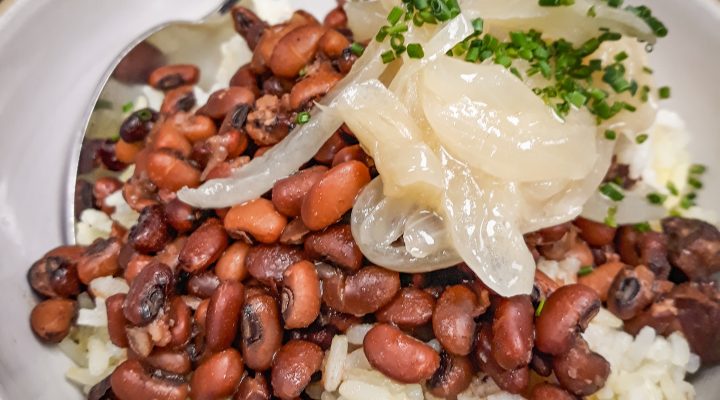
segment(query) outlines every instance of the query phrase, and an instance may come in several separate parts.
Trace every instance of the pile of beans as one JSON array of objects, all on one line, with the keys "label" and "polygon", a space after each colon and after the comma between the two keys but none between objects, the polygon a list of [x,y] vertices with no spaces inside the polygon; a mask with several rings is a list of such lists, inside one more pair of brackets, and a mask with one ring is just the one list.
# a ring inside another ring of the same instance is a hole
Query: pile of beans
[{"label": "pile of beans", "polygon": [[[572,399],[590,394],[602,387],[610,372],[608,362],[590,349],[580,335],[605,300],[609,308],[626,320],[637,318],[674,290],[666,235],[613,229],[582,219],[527,235],[526,240],[534,254],[550,259],[579,258],[584,265],[597,266],[577,284],[562,286],[538,271],[533,295],[503,298],[488,290],[465,265],[425,274],[400,274],[368,263],[352,237],[348,219],[356,195],[378,173],[347,127],[340,128],[301,171],[277,182],[266,196],[225,209],[199,210],[179,201],[174,193],[183,186],[196,187],[208,179],[225,177],[284,138],[295,125],[297,117],[347,73],[357,57],[349,50],[353,40],[341,8],[334,9],[322,23],[300,10],[286,23],[269,27],[249,10],[237,6],[232,12],[235,27],[254,51],[253,60],[238,70],[226,88],[213,93],[205,104],[197,108],[191,87],[198,82],[200,72],[194,65],[124,66],[115,78],[130,80],[141,78],[166,94],[160,110],[144,109],[132,113],[121,125],[119,141],[95,143],[91,160],[113,171],[134,163],[134,176],[124,183],[112,177],[78,184],[78,198],[111,215],[104,198],[119,190],[141,217],[129,231],[115,223],[111,236],[87,246],[62,246],[47,253],[31,267],[27,277],[34,291],[44,299],[32,310],[31,327],[40,340],[54,344],[66,337],[73,326],[78,307],[76,299],[93,279],[108,276],[124,277],[130,292],[109,297],[106,302],[111,343],[128,350],[128,359],[90,392],[89,399],[239,399],[300,398],[308,384],[321,378],[321,362],[334,336],[359,323],[375,323],[364,339],[363,349],[371,366],[399,382],[425,383],[431,394],[454,399],[481,370],[505,390],[538,399]],[[160,60],[146,43],[136,51],[146,60]],[[442,345],[439,353],[426,343],[434,338]]]}]

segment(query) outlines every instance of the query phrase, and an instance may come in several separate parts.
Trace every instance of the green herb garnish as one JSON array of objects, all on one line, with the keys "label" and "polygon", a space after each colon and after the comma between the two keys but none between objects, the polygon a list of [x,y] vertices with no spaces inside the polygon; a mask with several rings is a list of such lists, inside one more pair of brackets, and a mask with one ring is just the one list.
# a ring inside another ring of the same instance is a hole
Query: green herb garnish
[{"label": "green herb garnish", "polygon": [[615,184],[611,182],[608,182],[603,184],[599,187],[599,191],[604,195],[612,200],[616,202],[622,201],[624,199],[624,195],[620,187]]},{"label": "green herb garnish", "polygon": [[582,266],[578,271],[577,275],[581,277],[584,276],[588,275],[594,271],[592,270],[594,270],[592,266]]},{"label": "green herb garnish", "polygon": [[296,121],[299,124],[306,124],[311,118],[311,114],[308,112],[304,111],[297,114]]}]

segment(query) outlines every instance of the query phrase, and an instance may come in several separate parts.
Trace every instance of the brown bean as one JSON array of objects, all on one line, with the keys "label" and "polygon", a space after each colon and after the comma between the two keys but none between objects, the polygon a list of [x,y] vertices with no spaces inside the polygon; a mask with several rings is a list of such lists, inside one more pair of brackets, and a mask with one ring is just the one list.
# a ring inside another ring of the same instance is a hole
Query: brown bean
[{"label": "brown bean", "polygon": [[118,270],[118,265],[117,261],[121,246],[120,242],[115,238],[97,239],[88,247],[78,261],[77,266],[77,273],[79,278],[82,283],[87,285],[95,278],[114,275]]},{"label": "brown bean", "polygon": [[189,272],[194,273],[207,269],[212,264],[219,259],[228,244],[228,237],[222,225],[218,219],[211,218],[207,220],[196,230],[189,236],[178,257],[178,260],[182,268]]},{"label": "brown bean", "polygon": [[232,8],[231,14],[235,30],[245,39],[251,51],[255,49],[262,34],[267,25],[264,21],[263,21],[252,11],[245,7],[240,6],[236,6]]},{"label": "brown bean", "polygon": [[147,171],[149,179],[160,188],[174,192],[179,190],[184,187],[194,188],[200,185],[200,171],[170,151],[160,149],[149,153]]},{"label": "brown bean", "polygon": [[537,244],[545,245],[554,243],[560,241],[570,230],[572,226],[570,222],[544,228],[538,231],[541,241]]},{"label": "brown bean", "polygon": [[138,84],[144,84],[152,71],[165,63],[165,56],[158,48],[146,41],[142,41],[135,46],[130,52],[123,57],[116,67],[112,74],[112,77],[123,83]]},{"label": "brown bean", "polygon": [[76,259],[70,259],[59,256],[45,256],[33,264],[29,270],[27,276],[28,281],[35,292],[46,297],[72,297],[79,294],[81,290],[81,283],[78,274],[76,263]]},{"label": "brown bean", "polygon": [[318,316],[320,312],[321,301],[320,282],[314,265],[307,261],[301,261],[294,264],[284,271],[283,276],[283,288],[281,294],[281,310],[286,329],[290,329],[303,328],[309,326]]},{"label": "brown bean", "polygon": [[93,196],[95,199],[95,205],[102,210],[107,211],[111,214],[114,209],[105,205],[105,199],[111,194],[121,189],[123,184],[117,178],[111,177],[101,177],[96,180],[93,186]]},{"label": "brown bean", "polygon": [[331,347],[333,337],[337,335],[339,331],[334,325],[321,325],[320,318],[314,322],[309,327],[301,329],[296,329],[289,332],[292,339],[306,340],[319,346],[326,351]]},{"label": "brown bean", "polygon": [[277,241],[286,225],[287,221],[285,217],[276,210],[271,201],[263,198],[260,198],[237,205],[233,206],[224,218],[224,226],[231,236],[238,237],[248,234],[261,243],[273,243]]},{"label": "brown bean", "polygon": [[440,355],[428,345],[404,333],[398,329],[388,324],[377,324],[367,333],[363,341],[363,350],[370,364],[376,369],[391,378],[404,383],[418,383],[431,377],[440,366]]},{"label": "brown bean", "polygon": [[526,366],[513,370],[505,370],[497,364],[492,355],[492,346],[493,340],[491,324],[483,324],[477,335],[475,350],[473,355],[481,371],[489,375],[500,388],[508,392],[515,394],[523,393],[527,389],[529,382],[529,368]]},{"label": "brown bean", "polygon": [[342,6],[338,6],[329,12],[324,19],[323,25],[328,28],[338,29],[347,27],[347,23],[348,21],[347,16]]},{"label": "brown bean", "polygon": [[274,245],[261,245],[252,247],[248,252],[246,259],[246,266],[249,274],[256,279],[265,285],[272,286],[281,281],[283,272],[290,266],[304,259],[304,255],[302,251],[296,247],[276,244]]},{"label": "brown bean", "polygon": [[121,292],[107,298],[105,303],[107,312],[107,324],[110,341],[115,345],[122,348],[128,348],[128,341],[125,329],[128,322],[125,317],[123,311],[123,305],[127,296]]},{"label": "brown bean", "polygon": [[192,318],[190,308],[181,297],[174,297],[170,303],[170,307],[168,312],[169,316],[171,340],[168,346],[175,348],[185,346],[191,338],[192,330]]},{"label": "brown bean", "polygon": [[243,285],[238,282],[228,281],[222,283],[212,295],[208,308],[206,320],[206,341],[207,349],[212,352],[217,352],[229,347],[235,338],[237,331],[237,327],[244,299]]},{"label": "brown bean", "polygon": [[315,24],[297,27],[282,37],[277,43],[268,64],[274,75],[286,78],[295,78],[303,67],[310,63],[314,57],[318,49],[318,45],[322,37],[327,30],[323,27]]},{"label": "brown bean", "polygon": [[233,397],[233,400],[270,400],[271,394],[269,386],[265,377],[262,373],[256,373],[254,377],[251,377],[248,373],[244,376],[240,383],[238,390]]},{"label": "brown bean", "polygon": [[351,44],[349,40],[341,33],[334,29],[330,29],[320,39],[318,46],[321,51],[330,58],[337,58],[341,56],[344,49],[349,47]]},{"label": "brown bean", "polygon": [[205,140],[211,138],[217,133],[217,129],[213,120],[205,115],[198,115],[184,112],[180,112],[169,117],[162,126],[162,129],[168,129],[173,130],[193,143]]},{"label": "brown bean", "polygon": [[116,397],[112,391],[110,380],[110,376],[108,376],[93,386],[88,393],[87,400],[111,400]]},{"label": "brown bean", "polygon": [[231,348],[211,356],[200,364],[193,374],[191,381],[191,387],[190,398],[193,400],[217,400],[225,398],[233,394],[241,380],[244,371],[243,360],[239,352]]},{"label": "brown bean", "polygon": [[302,201],[301,213],[304,224],[311,230],[320,230],[330,225],[342,217],[345,213],[351,209],[355,198],[363,187],[370,181],[370,174],[367,166],[357,161],[351,161],[337,165],[329,170],[309,191]]},{"label": "brown bean", "polygon": [[356,274],[347,276],[339,271],[332,272],[321,277],[323,281],[323,299],[327,305],[335,310],[357,316],[361,316],[378,311],[382,307],[391,302],[400,288],[399,273],[374,266],[369,266],[360,269]]},{"label": "brown bean", "polygon": [[113,393],[121,400],[140,399],[156,399],[179,400],[186,400],[188,393],[188,385],[184,383],[179,383],[153,376],[146,371],[138,360],[127,360],[118,366],[112,374],[110,379]]},{"label": "brown bean", "polygon": [[578,277],[578,283],[582,284],[591,288],[597,293],[600,300],[604,302],[607,300],[609,291],[614,279],[617,275],[626,265],[621,262],[609,262],[594,269],[590,274]]},{"label": "brown bean", "polygon": [[333,167],[344,162],[354,160],[359,161],[369,166],[373,164],[372,158],[367,155],[359,144],[345,147],[339,150],[335,155],[332,161],[332,165]]},{"label": "brown bean", "polygon": [[146,325],[155,319],[155,318],[164,306],[173,287],[173,272],[167,265],[159,263],[152,263],[143,269],[132,282],[123,306],[124,315],[131,324],[138,325]]},{"label": "brown bean", "polygon": [[537,375],[545,377],[549,377],[552,373],[552,361],[551,357],[536,350],[533,353],[532,358],[530,363],[530,367]]},{"label": "brown bean", "polygon": [[300,216],[303,199],[314,185],[321,180],[328,169],[323,166],[314,166],[309,168],[302,170],[286,178],[279,180],[273,185],[272,194],[272,201],[276,209],[285,215],[292,217]]},{"label": "brown bean", "polygon": [[151,73],[148,79],[148,84],[156,89],[166,91],[185,85],[192,85],[198,82],[200,74],[199,68],[194,65],[188,64],[176,64],[174,65],[166,65],[156,69]]},{"label": "brown bean", "polygon": [[130,259],[123,273],[124,279],[130,284],[140,272],[143,269],[155,259],[151,256],[135,253]]},{"label": "brown bean", "polygon": [[203,332],[206,330],[206,325],[207,313],[210,299],[202,300],[195,311],[194,318],[195,323],[200,327]]},{"label": "brown bean", "polygon": [[153,368],[162,370],[169,373],[179,375],[185,375],[191,372],[192,368],[190,357],[186,351],[180,350],[154,349],[149,356],[145,357],[142,361]]},{"label": "brown bean", "polygon": [[77,314],[77,302],[70,300],[57,298],[43,301],[37,304],[33,309],[30,316],[31,327],[36,336],[42,341],[48,343],[58,343],[64,339],[69,332],[71,325]]},{"label": "brown bean", "polygon": [[343,139],[338,130],[321,146],[321,147],[314,156],[313,159],[319,163],[327,165],[331,164],[336,154],[341,150],[347,146],[347,144]]},{"label": "brown bean", "polygon": [[258,86],[258,80],[256,75],[252,71],[249,64],[245,64],[240,67],[230,79],[229,86],[234,86],[245,87],[249,89],[258,97],[260,93]]},{"label": "brown bean", "polygon": [[468,357],[451,355],[446,352],[442,352],[440,366],[433,375],[427,382],[427,387],[431,394],[438,397],[448,399],[456,399],[459,394],[469,387],[475,373],[473,366]]},{"label": "brown bean", "polygon": [[466,355],[471,352],[476,325],[474,318],[479,315],[479,303],[476,294],[465,285],[455,285],[446,288],[438,300],[432,318],[433,331],[437,339],[449,353],[457,355]]},{"label": "brown bean", "polygon": [[553,384],[547,383],[540,383],[534,387],[532,391],[530,396],[530,400],[576,400],[576,397],[558,386]]},{"label": "brown bean", "polygon": [[384,322],[391,323],[403,329],[407,329],[417,327],[425,324],[431,321],[435,300],[430,294],[423,290],[411,287],[402,288],[396,296],[391,302],[375,313],[376,318],[380,322]]},{"label": "brown bean", "polygon": [[211,297],[221,282],[214,272],[210,271],[205,271],[191,276],[187,283],[187,291],[189,295],[203,299]]},{"label": "brown bean", "polygon": [[241,242],[235,242],[226,249],[218,260],[215,266],[215,273],[221,281],[235,281],[239,282],[245,279],[248,274],[246,264],[246,258],[250,247],[248,244]]},{"label": "brown bean", "polygon": [[610,373],[610,364],[600,355],[590,350],[586,342],[581,337],[575,343],[567,352],[555,356],[553,360],[553,369],[559,382],[565,389],[578,396],[588,396],[596,392],[603,387]]},{"label": "brown bean", "polygon": [[320,232],[315,232],[308,235],[304,243],[304,249],[308,257],[315,259],[322,259],[340,267],[350,272],[358,271],[362,265],[363,257],[362,252],[354,240],[351,231],[350,225],[346,224],[331,226]]},{"label": "brown bean", "polygon": [[317,72],[311,75],[294,85],[290,93],[289,103],[291,110],[299,110],[315,99],[325,95],[329,92],[342,77],[330,67],[326,68],[322,68]]},{"label": "brown bean", "polygon": [[599,311],[601,304],[595,291],[583,285],[573,284],[560,287],[546,301],[540,314],[535,321],[536,336],[535,343],[538,350],[548,354],[555,355],[568,351],[576,341],[577,333],[584,331],[590,321]]},{"label": "brown bean", "polygon": [[149,254],[157,252],[163,249],[167,243],[172,239],[172,234],[162,205],[153,205],[143,209],[135,226],[132,227],[129,234],[128,241],[136,251],[142,254]]},{"label": "brown bean", "polygon": [[246,298],[243,306],[241,324],[241,349],[246,365],[256,371],[264,371],[270,368],[275,352],[282,346],[282,330],[278,306],[274,298],[266,294],[258,293]]},{"label": "brown bean", "polygon": [[607,297],[607,307],[610,311],[621,319],[626,320],[633,318],[653,302],[655,298],[654,288],[655,276],[651,270],[642,265],[640,265],[635,268],[626,267],[617,273],[609,289]]},{"label": "brown bean", "polygon": [[579,217],[572,223],[580,229],[579,236],[592,246],[599,247],[610,244],[613,242],[617,229],[609,226],[604,223],[597,222],[580,217]]},{"label": "brown bean", "polygon": [[289,400],[297,398],[304,390],[306,386],[310,383],[313,374],[320,370],[322,363],[324,354],[321,348],[313,343],[301,340],[291,340],[283,346],[277,353],[273,362],[271,374],[271,383],[273,390],[273,394],[283,400]]},{"label": "brown bean", "polygon": [[55,248],[46,253],[43,257],[45,258],[54,257],[59,257],[68,260],[72,262],[77,262],[79,258],[84,254],[85,248],[84,246],[76,245],[64,245]]},{"label": "brown bean", "polygon": [[139,142],[135,143],[130,143],[120,139],[115,143],[115,153],[117,158],[121,163],[128,164],[132,164],[136,162],[136,157],[143,147],[143,143]]},{"label": "brown bean", "polygon": [[157,253],[153,259],[155,261],[163,263],[171,267],[171,269],[175,270],[179,263],[179,255],[185,245],[187,241],[187,237],[183,236],[180,236],[166,245],[164,249]]},{"label": "brown bean", "polygon": [[235,86],[224,89],[221,89],[211,94],[204,106],[197,110],[197,114],[201,115],[205,115],[217,120],[225,118],[227,114],[236,108],[240,104],[252,105],[255,100],[255,95],[252,90],[241,86]]},{"label": "brown bean", "polygon": [[196,98],[194,94],[193,87],[189,85],[185,85],[170,90],[166,92],[165,97],[161,106],[160,112],[165,115],[171,115],[181,111],[189,112],[196,104]]},{"label": "brown bean", "polygon": [[164,209],[168,224],[179,233],[183,233],[189,231],[194,227],[200,216],[198,212],[189,205],[176,198],[165,204]]},{"label": "brown bean", "polygon": [[534,338],[533,323],[535,310],[528,295],[519,295],[508,298],[500,298],[497,303],[492,325],[494,341],[492,348],[492,353],[495,360],[503,369],[510,370],[516,369],[529,364],[531,359]]},{"label": "brown bean", "polygon": [[192,144],[189,139],[183,135],[172,125],[166,120],[160,127],[157,133],[152,139],[152,149],[158,150],[162,149],[169,150],[175,154],[179,155],[186,158],[192,154]]},{"label": "brown bean", "polygon": [[280,244],[293,245],[300,245],[304,243],[305,237],[311,232],[303,223],[301,217],[297,217],[289,221],[279,239]]},{"label": "brown bean", "polygon": [[554,291],[558,289],[560,285],[554,280],[538,269],[537,269],[535,273],[534,283],[532,295],[533,301],[538,303],[547,299]]}]

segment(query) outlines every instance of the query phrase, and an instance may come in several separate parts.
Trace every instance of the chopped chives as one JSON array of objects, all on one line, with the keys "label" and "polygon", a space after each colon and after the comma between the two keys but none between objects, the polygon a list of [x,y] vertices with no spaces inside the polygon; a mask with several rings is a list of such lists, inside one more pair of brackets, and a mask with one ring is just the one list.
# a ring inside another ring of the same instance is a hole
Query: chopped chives
[{"label": "chopped chives", "polygon": [[577,275],[581,277],[584,276],[591,274],[593,271],[593,267],[591,266],[582,266],[578,271]]},{"label": "chopped chives", "polygon": [[616,8],[622,5],[623,4],[623,0],[608,0],[607,2],[610,7]]},{"label": "chopped chives", "polygon": [[605,217],[604,222],[607,226],[615,228],[617,227],[616,216],[617,212],[617,208],[618,207],[614,206],[608,209],[606,219]]},{"label": "chopped chives", "polygon": [[636,140],[636,143],[641,144],[645,142],[648,138],[649,136],[646,134],[641,134],[637,136],[635,140]]},{"label": "chopped chives", "polygon": [[424,51],[422,46],[418,43],[410,43],[412,44],[408,44],[407,49],[408,57],[416,59],[420,59],[424,57]]},{"label": "chopped chives", "polygon": [[423,9],[428,7],[429,5],[428,0],[415,0],[413,1],[415,9]]},{"label": "chopped chives", "polygon": [[616,202],[622,201],[624,199],[624,195],[620,187],[613,183],[608,182],[603,184],[599,187],[599,191],[604,195],[612,200]]},{"label": "chopped chives", "polygon": [[381,54],[381,58],[384,64],[388,64],[396,59],[394,50],[389,50]]},{"label": "chopped chives", "polygon": [[706,166],[699,164],[693,164],[690,168],[689,172],[692,174],[698,175],[702,174],[706,172]]},{"label": "chopped chives", "polygon": [[652,204],[656,205],[660,205],[664,203],[667,197],[667,196],[662,194],[653,192],[654,193],[648,193],[646,197],[648,201]]},{"label": "chopped chives", "polygon": [[299,124],[306,124],[311,118],[311,116],[309,112],[304,111],[304,112],[299,112],[296,118],[296,122]]},{"label": "chopped chives", "polygon": [[567,95],[566,100],[578,108],[585,104],[587,100],[586,96],[585,96],[581,93],[577,91],[576,91]]},{"label": "chopped chives", "polygon": [[614,60],[617,62],[620,62],[628,58],[628,54],[624,51],[621,52],[614,56]]},{"label": "chopped chives", "polygon": [[355,55],[359,57],[362,56],[363,52],[364,52],[365,48],[364,46],[358,43],[353,43],[350,47],[350,51]]},{"label": "chopped chives", "polygon": [[535,311],[535,316],[538,317],[540,316],[544,307],[545,303],[545,299],[542,299],[539,303]]},{"label": "chopped chives", "polygon": [[392,25],[393,25],[397,24],[400,20],[402,16],[403,12],[402,8],[395,6],[390,12],[387,17],[387,21]]},{"label": "chopped chives", "polygon": [[604,136],[605,134],[605,138],[609,140],[615,140],[617,137],[617,135],[615,131],[613,130],[606,130]]},{"label": "chopped chives", "polygon": [[482,18],[477,18],[472,21],[473,30],[474,29],[474,34],[479,34],[483,32],[484,26],[484,22]]},{"label": "chopped chives", "polygon": [[659,88],[659,91],[658,91],[660,99],[666,99],[670,98],[671,94],[671,90],[670,87],[666,86]]},{"label": "chopped chives", "polygon": [[539,5],[542,6],[569,6],[575,4],[575,0],[539,0]]},{"label": "chopped chives", "polygon": [[642,68],[643,72],[644,72],[648,74],[653,74],[654,70],[649,67],[645,66]]},{"label": "chopped chives", "polygon": [[134,105],[132,101],[130,101],[128,102],[123,104],[121,109],[123,113],[127,113],[131,111],[134,107]]},{"label": "chopped chives", "polygon": [[674,196],[678,196],[679,195],[679,191],[675,185],[672,181],[668,181],[666,185],[666,187],[670,193]]},{"label": "chopped chives", "polygon": [[690,176],[687,181],[689,185],[696,189],[702,189],[703,185],[703,183],[698,179],[696,177]]},{"label": "chopped chives", "polygon": [[587,14],[588,17],[596,17],[595,4],[588,9]]},{"label": "chopped chives", "polygon": [[642,233],[650,232],[652,229],[649,223],[647,222],[642,222],[634,225],[634,229],[639,232]]},{"label": "chopped chives", "polygon": [[684,196],[681,200],[679,205],[682,209],[686,209],[686,210],[694,206],[696,204],[695,203],[692,198],[688,197],[689,196]]}]

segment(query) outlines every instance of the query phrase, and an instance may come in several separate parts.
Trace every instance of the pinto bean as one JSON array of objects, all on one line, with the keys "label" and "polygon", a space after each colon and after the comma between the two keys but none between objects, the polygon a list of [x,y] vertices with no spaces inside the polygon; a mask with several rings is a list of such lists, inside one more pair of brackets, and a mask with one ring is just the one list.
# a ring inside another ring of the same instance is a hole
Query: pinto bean
[{"label": "pinto bean", "polygon": [[588,396],[594,393],[603,387],[610,373],[610,364],[600,355],[590,350],[586,342],[581,337],[575,343],[567,352],[555,356],[553,360],[553,369],[559,382],[565,389],[578,396]]},{"label": "pinto bean", "polygon": [[159,263],[152,263],[143,269],[132,282],[123,306],[123,311],[126,318],[129,322],[135,325],[146,325],[155,319],[155,318],[164,306],[173,286],[173,274],[171,269],[167,265]]},{"label": "pinto bean", "polygon": [[277,43],[268,64],[274,75],[285,78],[295,78],[303,67],[310,63],[314,57],[318,49],[318,45],[326,31],[324,27],[312,24],[297,27],[282,37]]},{"label": "pinto bean", "polygon": [[580,284],[573,284],[560,287],[547,299],[541,313],[536,319],[535,324],[536,334],[535,343],[538,350],[548,354],[555,355],[568,351],[576,340],[577,333],[584,331],[588,324],[600,309],[601,303],[594,290]]},{"label": "pinto bean", "polygon": [[320,312],[321,301],[320,282],[314,265],[307,261],[301,261],[294,264],[284,271],[283,276],[283,288],[281,294],[281,310],[286,329],[290,329],[303,328],[309,326],[318,316]]},{"label": "pinto bean", "polygon": [[237,327],[244,299],[244,292],[242,284],[232,281],[228,281],[222,283],[212,295],[208,308],[206,320],[206,343],[208,351],[215,352],[230,347],[237,333]]},{"label": "pinto bean", "polygon": [[328,93],[342,77],[341,75],[336,72],[331,68],[321,68],[320,70],[297,83],[292,89],[290,93],[289,104],[291,109],[298,110],[302,108],[311,101]]},{"label": "pinto bean", "polygon": [[633,318],[653,302],[655,297],[654,288],[655,276],[646,266],[640,265],[633,269],[628,267],[624,268],[617,273],[608,291],[607,300],[607,306],[610,311],[621,319],[626,320]]},{"label": "pinto bean", "polygon": [[235,86],[224,89],[221,89],[211,94],[206,104],[196,112],[200,115],[205,115],[217,120],[222,119],[239,105],[243,104],[252,105],[255,100],[255,95],[252,90],[241,86]]},{"label": "pinto bean", "polygon": [[353,239],[350,226],[346,224],[330,226],[322,232],[315,232],[308,235],[304,243],[304,249],[308,257],[316,259],[323,259],[348,271],[353,272],[358,270],[362,267],[363,256],[360,249]]},{"label": "pinto bean", "polygon": [[548,383],[540,383],[534,387],[532,391],[530,396],[530,400],[576,400],[576,397],[568,392],[562,388],[556,385]]},{"label": "pinto bean", "polygon": [[320,370],[322,363],[324,354],[321,348],[315,344],[301,340],[291,340],[283,346],[277,353],[272,365],[271,378],[271,383],[273,390],[273,394],[283,400],[289,400],[297,398],[304,390],[311,380],[313,375]]},{"label": "pinto bean", "polygon": [[174,192],[179,190],[184,187],[196,188],[200,183],[200,171],[170,151],[162,149],[153,151],[148,154],[148,163],[147,167],[148,177],[159,188]]},{"label": "pinto bean", "polygon": [[271,201],[263,198],[259,198],[232,207],[225,217],[224,222],[225,229],[234,237],[241,237],[245,234],[249,234],[257,241],[263,243],[273,243],[277,241],[285,228],[287,221],[285,217],[276,210]]},{"label": "pinto bean", "polygon": [[156,89],[166,91],[185,85],[193,85],[198,82],[200,74],[199,68],[194,65],[188,64],[176,64],[174,65],[165,65],[154,70],[150,75],[148,79],[148,84]]},{"label": "pinto bean", "polygon": [[247,373],[241,380],[237,393],[233,396],[233,400],[270,400],[271,394],[269,386],[265,377],[262,373],[256,373],[254,377],[252,377]]},{"label": "pinto bean", "polygon": [[347,276],[339,271],[333,271],[321,277],[323,281],[323,299],[327,305],[335,310],[357,316],[373,313],[392,301],[400,287],[399,273],[374,266],[369,266],[360,269],[356,274]]},{"label": "pinto bean", "polygon": [[493,336],[495,340],[492,347],[492,354],[498,365],[507,370],[513,370],[529,364],[531,360],[534,337],[533,324],[535,310],[528,295],[519,295],[508,298],[500,298],[497,304],[492,324]]},{"label": "pinto bean", "polygon": [[234,28],[246,41],[251,50],[255,49],[265,28],[267,27],[267,24],[263,21],[252,11],[245,7],[239,6],[234,6],[231,12]]},{"label": "pinto bean", "polygon": [[465,285],[455,285],[447,287],[438,300],[432,318],[433,331],[437,339],[449,353],[457,355],[466,355],[471,352],[476,325],[474,318],[479,315],[479,303],[476,294]]},{"label": "pinto bean", "polygon": [[196,105],[196,98],[194,94],[193,87],[189,85],[185,85],[167,91],[160,109],[161,114],[167,115],[171,115],[181,111],[188,112]]},{"label": "pinto bean", "polygon": [[272,201],[276,209],[285,215],[292,217],[300,216],[303,199],[314,185],[321,180],[328,169],[323,166],[314,166],[309,168],[302,170],[286,178],[279,180],[273,185],[272,194]]},{"label": "pinto bean", "polygon": [[592,246],[599,247],[610,244],[613,242],[617,229],[609,226],[607,224],[589,220],[579,216],[573,223],[573,224],[580,229],[579,236]]},{"label": "pinto bean", "polygon": [[329,12],[324,19],[323,24],[326,28],[330,28],[334,29],[343,28],[347,27],[348,20],[345,12],[342,6],[338,6]]},{"label": "pinto bean", "polygon": [[182,350],[155,349],[150,355],[142,360],[146,364],[153,368],[177,375],[185,375],[191,372],[192,368],[190,357],[186,351]]},{"label": "pinto bean", "polygon": [[492,378],[495,383],[502,389],[513,394],[519,394],[524,392],[528,386],[529,382],[529,368],[526,366],[513,370],[505,370],[497,364],[492,355],[492,344],[494,340],[490,324],[483,324],[478,332],[475,349],[473,355],[480,369]]},{"label": "pinto bean", "polygon": [[303,223],[301,217],[297,217],[288,222],[280,237],[278,241],[282,244],[291,245],[300,245],[304,243],[305,237],[311,232]]},{"label": "pinto bean", "polygon": [[440,356],[434,349],[422,342],[404,333],[391,325],[382,323],[374,326],[366,335],[363,341],[363,350],[370,364],[376,369],[391,378],[404,383],[418,383],[423,380],[431,378],[440,365]]},{"label": "pinto bean", "polygon": [[118,264],[117,260],[120,252],[121,244],[116,238],[110,238],[108,239],[97,239],[88,247],[78,261],[77,266],[77,273],[79,278],[82,283],[87,285],[95,278],[114,275],[118,270]]},{"label": "pinto bean", "polygon": [[107,324],[110,341],[115,345],[122,348],[128,348],[128,341],[125,329],[128,322],[125,317],[123,311],[123,305],[127,296],[121,292],[107,298],[105,302],[107,313]]},{"label": "pinto bean", "polygon": [[230,348],[211,356],[201,363],[195,371],[191,379],[191,387],[190,398],[193,400],[216,400],[223,399],[233,394],[241,380],[244,372],[243,360],[239,352],[234,349]]},{"label": "pinto bean", "polygon": [[219,278],[211,271],[205,271],[190,277],[187,283],[187,290],[189,295],[203,299],[211,297],[220,284]]},{"label": "pinto bean", "polygon": [[172,236],[163,207],[160,205],[152,205],[144,208],[140,214],[137,224],[131,228],[128,239],[128,241],[136,251],[142,254],[148,254],[157,252],[163,249],[166,244],[170,241]]},{"label": "pinto bean", "polygon": [[169,150],[173,153],[186,158],[191,156],[193,148],[190,140],[177,130],[173,124],[166,120],[160,127],[156,134],[152,137],[151,147],[156,150],[163,149]]},{"label": "pinto bean", "polygon": [[332,165],[333,167],[344,162],[354,160],[359,161],[369,166],[373,164],[372,158],[370,157],[364,152],[359,144],[358,144],[340,148],[335,155],[332,161]]},{"label": "pinto bean", "polygon": [[430,294],[423,290],[411,287],[401,289],[394,299],[384,307],[374,314],[379,322],[384,322],[391,323],[403,329],[414,328],[426,324],[431,321],[435,300]]},{"label": "pinto bean", "polygon": [[157,377],[146,372],[141,363],[137,360],[127,360],[118,366],[112,374],[110,380],[113,392],[120,399],[156,399],[179,400],[185,400],[188,395],[188,385],[184,383],[180,383]]},{"label": "pinto bean", "polygon": [[36,336],[42,341],[46,343],[58,343],[64,339],[69,332],[71,325],[77,314],[77,302],[70,300],[57,298],[46,300],[37,304],[33,309],[30,316],[31,327]]},{"label": "pinto bean", "polygon": [[319,39],[318,48],[331,59],[341,57],[343,50],[351,45],[350,41],[342,34],[334,29],[330,29]]},{"label": "pinto bean", "polygon": [[331,168],[309,191],[302,201],[301,214],[304,223],[310,230],[320,230],[330,225],[342,217],[345,213],[351,209],[356,196],[360,191],[370,180],[370,175],[367,166],[357,161],[350,161]]},{"label": "pinto bean", "polygon": [[347,145],[338,131],[336,131],[321,147],[314,156],[313,159],[319,163],[327,165],[331,164],[336,154]]},{"label": "pinto bean", "polygon": [[281,347],[283,333],[277,304],[274,298],[266,294],[257,293],[245,299],[242,311],[241,328],[241,349],[246,365],[254,371],[264,371],[270,368],[275,352]]},{"label": "pinto bean", "polygon": [[474,369],[468,357],[451,355],[443,351],[440,355],[441,362],[439,367],[427,382],[427,387],[431,394],[438,397],[448,399],[454,399],[462,392],[469,387],[474,375]]},{"label": "pinto bean", "polygon": [[211,218],[207,220],[196,230],[189,236],[178,257],[179,262],[182,268],[189,272],[194,273],[207,269],[213,263],[219,259],[228,244],[228,237],[222,225],[218,219]]},{"label": "pinto bean", "polygon": [[168,346],[175,348],[181,347],[186,345],[190,339],[192,332],[192,318],[190,308],[181,297],[175,297],[170,301],[169,315],[171,340]]},{"label": "pinto bean", "polygon": [[618,273],[625,267],[625,264],[618,262],[609,262],[596,268],[589,274],[584,276],[578,277],[578,283],[582,284],[591,288],[597,293],[601,301],[605,302],[608,297],[608,293],[613,282]]},{"label": "pinto bean", "polygon": [[263,284],[271,286],[281,281],[283,272],[290,266],[304,259],[304,255],[302,251],[295,246],[277,245],[261,245],[252,247],[248,252],[246,259],[246,266],[249,274]]},{"label": "pinto bean", "polygon": [[163,125],[162,129],[169,129],[173,130],[193,143],[202,141],[211,138],[217,133],[217,129],[213,120],[205,115],[198,115],[184,112],[180,112],[169,117]]}]

